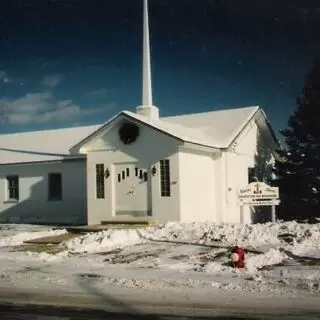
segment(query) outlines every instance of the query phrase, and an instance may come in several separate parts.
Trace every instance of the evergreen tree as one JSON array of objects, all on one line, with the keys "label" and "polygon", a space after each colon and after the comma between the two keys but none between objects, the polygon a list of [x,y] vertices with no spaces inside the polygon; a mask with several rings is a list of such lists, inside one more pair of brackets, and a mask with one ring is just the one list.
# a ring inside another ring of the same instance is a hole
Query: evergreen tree
[{"label": "evergreen tree", "polygon": [[289,119],[287,128],[280,133],[285,137],[286,149],[278,151],[279,158],[275,164],[275,173],[277,177],[274,183],[279,189],[282,202],[280,209],[280,217],[289,219],[296,218],[306,219],[312,217],[320,217],[320,59],[318,59],[307,76],[305,84],[297,101],[297,108],[295,112]]}]

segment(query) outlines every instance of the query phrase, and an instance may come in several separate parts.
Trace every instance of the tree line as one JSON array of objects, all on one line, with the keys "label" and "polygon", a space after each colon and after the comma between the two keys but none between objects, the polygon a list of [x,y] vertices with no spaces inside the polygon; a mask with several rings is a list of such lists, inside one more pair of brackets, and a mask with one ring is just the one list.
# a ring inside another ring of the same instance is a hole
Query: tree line
[{"label": "tree line", "polygon": [[296,109],[289,119],[286,128],[280,132],[284,138],[285,146],[276,152],[276,158],[274,168],[275,179],[273,181],[273,185],[279,187],[281,202],[279,209],[278,217],[287,220],[295,219],[301,220],[320,217],[320,59],[318,58],[315,62],[312,68],[306,77],[304,85],[297,99]]}]

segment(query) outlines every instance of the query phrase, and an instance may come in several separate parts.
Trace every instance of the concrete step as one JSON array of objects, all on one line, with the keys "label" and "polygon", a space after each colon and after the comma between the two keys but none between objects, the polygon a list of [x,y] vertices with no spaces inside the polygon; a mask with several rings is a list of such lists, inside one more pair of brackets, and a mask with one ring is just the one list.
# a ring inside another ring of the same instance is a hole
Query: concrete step
[{"label": "concrete step", "polygon": [[25,244],[59,244],[63,242],[71,239],[75,237],[75,235],[73,234],[68,233],[64,234],[55,236],[50,236],[33,239],[24,241]]},{"label": "concrete step", "polygon": [[119,224],[124,225],[154,225],[155,223],[154,219],[153,219],[149,217],[138,217],[140,218],[132,217],[115,217],[110,219],[101,221],[101,224],[104,225],[115,225]]},{"label": "concrete step", "polygon": [[112,229],[120,230],[131,229],[137,229],[150,227],[152,225],[144,224],[100,224],[100,225],[80,226],[71,227],[67,227],[66,229],[69,233],[78,234],[84,233],[97,232],[104,231]]}]

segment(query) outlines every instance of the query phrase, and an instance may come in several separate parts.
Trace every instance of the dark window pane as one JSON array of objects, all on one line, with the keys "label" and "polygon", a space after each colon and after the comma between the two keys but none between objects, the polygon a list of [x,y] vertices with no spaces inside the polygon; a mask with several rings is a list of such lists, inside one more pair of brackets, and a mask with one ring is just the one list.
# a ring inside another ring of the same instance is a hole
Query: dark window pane
[{"label": "dark window pane", "polygon": [[50,173],[48,177],[48,196],[49,200],[62,200],[62,177],[61,173]]},{"label": "dark window pane", "polygon": [[170,163],[168,159],[164,159],[166,160],[160,160],[160,176],[161,196],[164,197],[169,197],[171,196],[171,192],[170,173]]},{"label": "dark window pane", "polygon": [[99,199],[104,199],[105,197],[105,188],[104,169],[104,164],[96,164],[96,198]]},{"label": "dark window pane", "polygon": [[7,176],[8,195],[8,198],[11,200],[19,200],[19,177],[15,175],[13,176]]},{"label": "dark window pane", "polygon": [[256,172],[255,168],[248,168],[248,182],[250,183],[256,181],[256,174],[255,170]]}]

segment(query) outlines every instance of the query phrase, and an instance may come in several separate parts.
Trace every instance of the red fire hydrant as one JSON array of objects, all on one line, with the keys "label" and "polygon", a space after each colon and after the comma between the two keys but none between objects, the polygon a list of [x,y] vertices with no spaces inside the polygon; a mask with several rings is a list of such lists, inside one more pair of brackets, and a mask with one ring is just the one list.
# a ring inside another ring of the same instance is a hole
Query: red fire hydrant
[{"label": "red fire hydrant", "polygon": [[234,268],[244,268],[245,266],[245,249],[241,248],[237,246],[235,246],[232,250],[232,264]]}]

